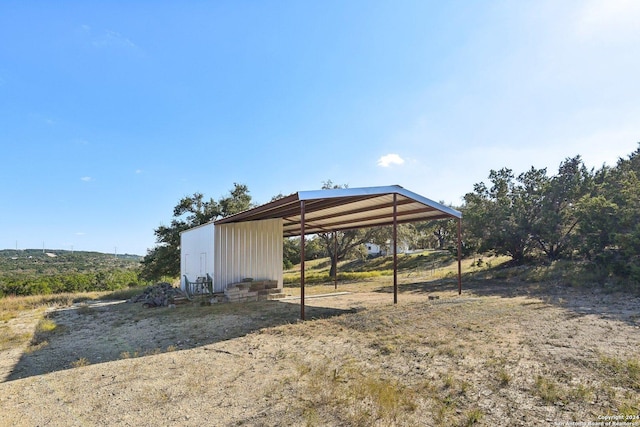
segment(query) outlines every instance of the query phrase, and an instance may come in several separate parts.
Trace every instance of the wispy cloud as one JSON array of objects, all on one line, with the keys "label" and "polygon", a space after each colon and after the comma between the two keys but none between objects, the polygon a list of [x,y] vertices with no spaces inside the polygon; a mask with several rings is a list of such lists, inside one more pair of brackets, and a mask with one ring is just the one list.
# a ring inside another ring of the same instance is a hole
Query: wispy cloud
[{"label": "wispy cloud", "polygon": [[92,177],[86,176],[79,178],[82,180],[80,181],[88,182],[93,180]]},{"label": "wispy cloud", "polygon": [[107,30],[104,34],[95,39],[92,43],[95,47],[115,47],[130,48],[134,49],[138,47],[130,39],[123,35],[115,31]]},{"label": "wispy cloud", "polygon": [[141,174],[144,172],[140,169],[136,169],[135,174]]},{"label": "wispy cloud", "polygon": [[406,161],[397,154],[391,153],[378,158],[377,165],[381,167],[389,167],[392,165],[402,165]]},{"label": "wispy cloud", "polygon": [[75,235],[78,236],[83,236],[87,233],[83,232],[76,232]]},{"label": "wispy cloud", "polygon": [[77,34],[79,35],[94,47],[99,48],[113,48],[134,49],[138,49],[138,46],[126,36],[116,31],[111,30],[99,31],[95,31],[90,25],[84,24],[77,27]]}]

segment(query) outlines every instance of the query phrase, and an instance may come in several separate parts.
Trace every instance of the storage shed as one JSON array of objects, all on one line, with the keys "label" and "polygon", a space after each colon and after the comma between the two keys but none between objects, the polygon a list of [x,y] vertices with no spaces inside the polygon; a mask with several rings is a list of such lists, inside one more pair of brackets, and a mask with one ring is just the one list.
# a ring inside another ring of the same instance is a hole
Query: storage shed
[{"label": "storage shed", "polygon": [[224,292],[230,284],[240,282],[248,278],[260,281],[277,281],[277,288],[281,289],[283,284],[282,274],[283,256],[283,220],[279,218],[224,224],[209,223],[181,232],[181,288],[186,291],[190,283],[205,279],[212,280],[211,291],[219,293]]},{"label": "storage shed", "polygon": [[304,319],[304,262],[305,236],[310,234],[379,226],[393,226],[394,284],[394,303],[397,302],[397,224],[448,218],[458,220],[458,288],[461,293],[461,270],[460,266],[461,238],[461,212],[405,189],[399,185],[391,186],[302,191],[254,208],[181,233],[181,269],[183,289],[193,277],[212,277],[212,289],[221,293],[230,284],[247,278],[276,281],[278,288],[282,288],[282,259],[283,237],[301,236],[301,318]]}]

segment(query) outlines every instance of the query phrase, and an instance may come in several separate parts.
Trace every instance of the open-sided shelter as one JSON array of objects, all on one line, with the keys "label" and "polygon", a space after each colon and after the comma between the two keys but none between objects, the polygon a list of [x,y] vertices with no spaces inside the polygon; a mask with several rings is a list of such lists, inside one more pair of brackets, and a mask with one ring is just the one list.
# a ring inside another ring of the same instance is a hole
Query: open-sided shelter
[{"label": "open-sided shelter", "polygon": [[305,287],[305,273],[304,262],[305,236],[322,232],[333,232],[368,227],[393,226],[394,282],[394,304],[397,300],[397,224],[448,218],[458,221],[458,288],[461,293],[461,273],[460,264],[461,240],[460,231],[462,214],[458,211],[396,185],[390,186],[302,191],[257,207],[181,233],[181,264],[182,276],[209,274],[213,279],[213,290],[223,291],[228,284],[239,281],[246,277],[262,280],[278,280],[278,287],[282,288],[282,249],[283,237],[301,236],[301,318],[304,319]]}]

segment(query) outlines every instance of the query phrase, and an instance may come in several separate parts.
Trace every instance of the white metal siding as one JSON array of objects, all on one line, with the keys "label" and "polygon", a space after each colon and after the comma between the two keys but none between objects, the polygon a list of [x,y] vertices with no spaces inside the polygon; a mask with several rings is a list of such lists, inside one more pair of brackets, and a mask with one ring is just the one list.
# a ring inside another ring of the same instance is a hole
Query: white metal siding
[{"label": "white metal siding", "polygon": [[215,228],[213,223],[209,223],[183,232],[180,237],[181,257],[181,273],[180,280],[182,289],[185,290],[184,276],[186,275],[190,281],[195,281],[197,277],[209,274],[212,278],[214,275],[214,240]]},{"label": "white metal siding", "polygon": [[279,289],[283,286],[282,260],[283,252],[283,222],[281,218],[273,219],[224,224],[217,224],[215,234],[215,245],[214,286],[216,291],[223,291],[228,284],[239,282],[246,278],[252,278],[256,280],[277,280]]}]

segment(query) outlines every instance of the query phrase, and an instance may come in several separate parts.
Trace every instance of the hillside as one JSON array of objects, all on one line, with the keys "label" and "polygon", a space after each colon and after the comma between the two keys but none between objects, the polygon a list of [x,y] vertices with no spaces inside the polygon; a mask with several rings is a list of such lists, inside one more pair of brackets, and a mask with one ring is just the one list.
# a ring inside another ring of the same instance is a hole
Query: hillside
[{"label": "hillside", "polygon": [[93,252],[54,250],[45,251],[32,249],[24,250],[0,250],[0,298],[4,295],[27,295],[104,290],[113,290],[125,287],[139,285],[138,272],[142,257],[135,255],[116,255]]},{"label": "hillside", "polygon": [[78,251],[29,249],[21,250],[14,250],[6,249],[0,251],[0,275],[25,274],[61,274],[83,272],[93,272],[111,269],[125,269],[138,267],[142,257],[137,255],[124,254],[120,255],[108,254],[97,252]]}]

